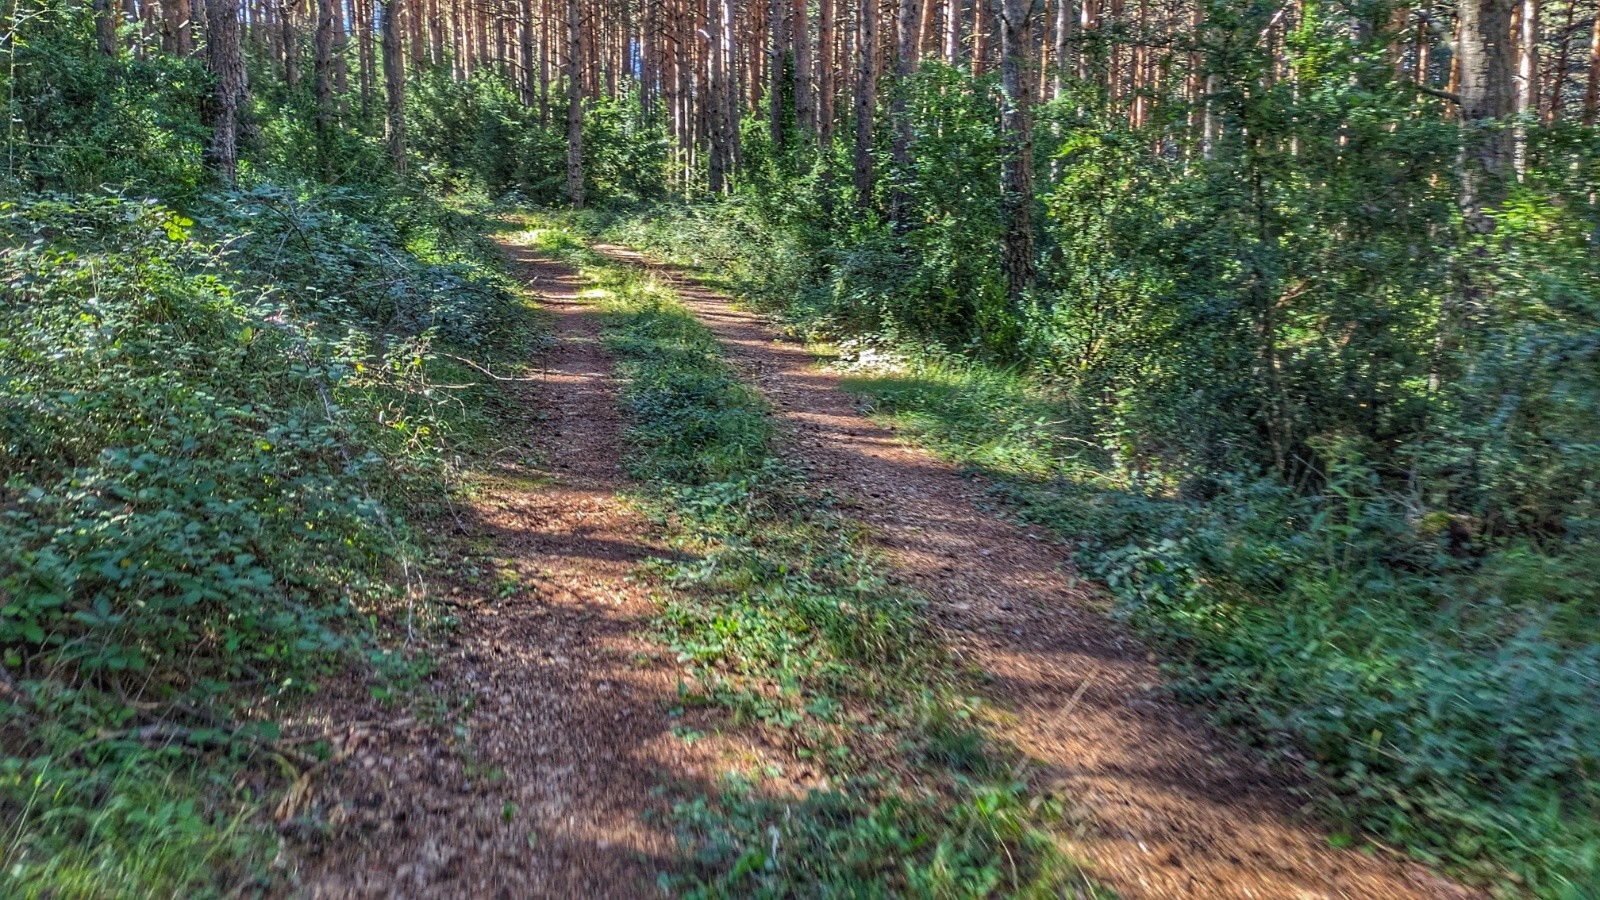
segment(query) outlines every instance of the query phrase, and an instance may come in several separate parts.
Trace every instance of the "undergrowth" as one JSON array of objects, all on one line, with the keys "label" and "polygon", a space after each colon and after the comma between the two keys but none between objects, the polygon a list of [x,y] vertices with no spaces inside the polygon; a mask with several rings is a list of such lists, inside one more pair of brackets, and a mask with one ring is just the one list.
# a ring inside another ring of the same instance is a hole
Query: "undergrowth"
[{"label": "undergrowth", "polygon": [[647,573],[662,590],[661,635],[692,675],[681,703],[720,710],[725,728],[769,728],[793,753],[792,767],[820,771],[826,786],[799,796],[763,787],[761,775],[729,776],[714,795],[680,800],[673,811],[686,865],[667,885],[685,896],[1100,896],[1056,844],[1064,810],[1056,801],[1029,793],[1019,758],[983,736],[984,705],[923,624],[920,597],[887,583],[858,526],[831,509],[829,496],[782,461],[774,449],[767,403],[729,367],[715,338],[660,284],[636,270],[603,261],[558,227],[541,223],[532,239],[581,266],[603,317],[605,343],[619,357],[632,472],[646,487],[638,501],[668,529],[687,560],[653,562]]},{"label": "undergrowth", "polygon": [[[847,384],[905,433],[990,480],[1015,512],[1077,542],[1079,565],[1108,588],[1121,615],[1162,646],[1176,693],[1327,780],[1326,810],[1348,838],[1362,832],[1501,892],[1560,898],[1594,897],[1600,888],[1600,649],[1594,578],[1592,443],[1570,416],[1594,406],[1583,365],[1546,372],[1544,356],[1577,359],[1594,347],[1584,319],[1556,302],[1582,309],[1582,264],[1551,271],[1547,293],[1523,300],[1533,309],[1512,350],[1471,363],[1472,377],[1417,400],[1431,406],[1431,432],[1376,444],[1343,426],[1306,437],[1305,466],[1292,479],[1239,458],[1244,441],[1218,440],[1215,425],[1226,417],[1208,392],[1230,382],[1211,361],[1168,368],[1149,362],[1148,336],[1093,329],[1095,353],[1131,360],[1103,385],[1055,350],[1011,361],[939,340],[931,329],[850,316],[862,295],[910,306],[922,295],[894,278],[904,259],[822,244],[806,229],[778,230],[746,199],[723,204],[589,213],[582,223],[603,236],[693,268],[783,316],[804,336],[834,342],[855,371]],[[1524,363],[1532,373],[1498,401],[1499,381]],[[1152,421],[1139,410],[1153,398],[1180,412]],[[1217,348],[1174,335],[1174,346],[1191,355]],[[1086,305],[1095,295],[1068,292],[1056,301],[1064,309]],[[1464,425],[1474,410],[1493,407],[1493,425]],[[1544,389],[1562,400],[1530,419]]]},{"label": "undergrowth", "polygon": [[419,569],[428,545],[411,523],[443,503],[458,453],[482,439],[493,392],[462,359],[488,357],[526,337],[527,321],[498,277],[470,218],[418,197],[261,183],[192,200],[183,213],[155,202],[110,196],[23,194],[0,205],[0,672],[0,852],[7,892],[28,896],[195,896],[270,885],[279,842],[268,819],[275,794],[319,759],[318,742],[286,742],[281,723],[334,672],[369,682],[376,696],[401,696],[428,663],[407,648],[407,637],[425,625]]}]

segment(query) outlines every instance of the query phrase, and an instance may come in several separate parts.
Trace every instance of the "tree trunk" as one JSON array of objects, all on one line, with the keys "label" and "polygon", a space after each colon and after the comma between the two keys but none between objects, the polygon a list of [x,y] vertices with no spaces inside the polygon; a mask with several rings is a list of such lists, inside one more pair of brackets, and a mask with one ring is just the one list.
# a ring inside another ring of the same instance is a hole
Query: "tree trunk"
[{"label": "tree trunk", "polygon": [[206,165],[227,185],[233,185],[237,174],[240,111],[246,97],[247,84],[239,33],[238,0],[205,0],[207,7],[206,65],[216,81],[204,105],[204,118],[212,133],[205,152]]},{"label": "tree trunk", "polygon": [[1031,26],[1033,0],[1001,0],[997,22],[1000,40],[1000,63],[1003,101],[1001,128],[1003,145],[1002,172],[1004,237],[1003,264],[1006,277],[1008,298],[1014,310],[1019,310],[1024,292],[1034,278],[1031,216],[1033,195],[1030,89],[1033,80],[1028,75],[1028,52],[1032,45]]},{"label": "tree trunk", "polygon": [[768,79],[768,106],[770,139],[775,150],[782,151],[784,144],[785,116],[784,91],[786,60],[788,8],[785,0],[770,0],[770,53]]},{"label": "tree trunk", "polygon": [[836,90],[834,78],[835,58],[833,48],[835,37],[835,11],[838,0],[820,0],[818,47],[818,138],[819,146],[826,149],[831,143],[835,114],[835,98]]},{"label": "tree trunk", "polygon": [[793,0],[790,25],[793,46],[796,123],[804,139],[814,137],[816,126],[812,87],[812,66],[807,5],[807,0]]},{"label": "tree trunk", "polygon": [[396,173],[401,176],[406,175],[406,144],[404,111],[405,61],[402,50],[401,31],[402,0],[381,0],[381,50],[386,99],[386,135],[387,149],[393,160]]},{"label": "tree trunk", "polygon": [[93,0],[93,9],[95,13],[96,39],[99,52],[105,56],[114,58],[117,54],[116,32],[118,21],[118,7],[115,0]]},{"label": "tree trunk", "polygon": [[1539,77],[1538,59],[1540,0],[1521,0],[1519,11],[1519,29],[1515,110],[1519,118],[1513,129],[1514,149],[1514,167],[1519,180],[1526,175],[1527,159],[1527,142],[1526,117],[1537,110]]},{"label": "tree trunk", "polygon": [[573,209],[581,209],[584,204],[584,192],[582,168],[582,126],[583,120],[582,61],[582,42],[579,0],[566,0],[566,14],[568,30],[567,89],[568,96],[567,127],[567,161],[566,184],[568,200]]},{"label": "tree trunk", "polygon": [[945,63],[952,67],[958,65],[960,54],[960,44],[962,13],[962,0],[946,0],[944,15],[944,41],[943,50]]},{"label": "tree trunk", "polygon": [[1459,105],[1464,144],[1460,159],[1460,205],[1470,228],[1483,232],[1493,231],[1494,221],[1483,212],[1503,199],[1506,180],[1513,170],[1513,140],[1505,122],[1513,107],[1512,76],[1514,61],[1511,44],[1511,24],[1513,0],[1462,0],[1460,7],[1460,66]]},{"label": "tree trunk", "polygon": [[1070,57],[1074,22],[1071,0],[1057,0],[1054,31],[1053,62],[1054,77],[1052,82],[1053,98],[1058,100],[1064,95],[1066,79],[1074,67]]},{"label": "tree trunk", "polygon": [[192,54],[194,47],[191,26],[191,7],[190,0],[163,0],[161,6],[162,12],[161,35],[162,47],[164,51],[186,57]]},{"label": "tree trunk", "polygon": [[891,213],[896,229],[903,231],[906,226],[909,212],[909,198],[904,190],[904,183],[911,175],[910,147],[912,136],[912,124],[908,115],[906,94],[915,66],[915,29],[919,16],[919,0],[899,0],[897,18],[896,83],[891,112],[895,127],[893,153],[896,165],[895,182],[891,204]]},{"label": "tree trunk", "polygon": [[1594,126],[1597,121],[1597,113],[1600,113],[1600,15],[1597,15],[1592,28],[1589,68],[1583,111],[1583,125]]},{"label": "tree trunk", "polygon": [[873,189],[873,167],[872,156],[876,99],[876,70],[878,37],[877,12],[873,7],[873,0],[863,0],[859,12],[856,47],[857,63],[857,82],[854,100],[855,126],[854,169],[854,184],[860,205],[866,207],[871,204]]},{"label": "tree trunk", "polygon": [[317,0],[317,21],[314,42],[314,94],[316,107],[315,128],[322,165],[326,166],[334,124],[335,111],[333,97],[334,61],[333,55],[335,20],[334,0]]}]

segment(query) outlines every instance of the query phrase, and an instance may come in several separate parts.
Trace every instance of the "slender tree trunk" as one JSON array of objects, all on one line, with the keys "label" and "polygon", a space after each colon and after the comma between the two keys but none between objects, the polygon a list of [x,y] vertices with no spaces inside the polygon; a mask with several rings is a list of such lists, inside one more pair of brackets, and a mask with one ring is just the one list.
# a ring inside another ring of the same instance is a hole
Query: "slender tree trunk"
[{"label": "slender tree trunk", "polygon": [[583,89],[581,20],[579,8],[580,0],[566,0],[566,11],[568,38],[567,101],[567,195],[570,205],[576,210],[584,206],[584,192],[582,166]]},{"label": "slender tree trunk", "polygon": [[1073,68],[1073,63],[1070,57],[1073,33],[1074,18],[1071,0],[1056,0],[1053,57],[1053,98],[1058,100],[1064,95],[1066,79]]},{"label": "slender tree trunk", "polygon": [[785,117],[784,89],[786,61],[788,6],[785,0],[771,0],[769,12],[770,22],[770,54],[768,78],[768,106],[770,139],[775,150],[781,151],[784,145]]},{"label": "slender tree trunk", "polygon": [[1003,99],[1001,130],[1003,143],[1002,170],[1004,237],[1003,265],[1006,277],[1008,298],[1014,309],[1020,309],[1024,291],[1032,283],[1034,271],[1031,215],[1033,198],[1031,103],[1028,52],[1032,45],[1031,27],[1033,0],[1001,0],[997,23],[1000,40],[1000,64]]},{"label": "slender tree trunk", "polygon": [[1563,104],[1563,96],[1570,63],[1570,51],[1575,23],[1577,0],[1568,0],[1566,10],[1565,20],[1560,32],[1559,51],[1551,73],[1551,85],[1544,104],[1544,121],[1548,124],[1554,124],[1559,119]]},{"label": "slender tree trunk", "polygon": [[[115,0],[93,0],[93,9],[95,13],[96,39],[99,52],[106,57],[115,57],[118,53],[116,38],[116,32],[118,21],[117,5]],[[14,21],[8,17],[8,22]]]},{"label": "slender tree trunk", "polygon": [[291,90],[298,87],[300,80],[300,65],[299,48],[294,23],[296,3],[284,1],[279,8],[279,19],[286,86]]},{"label": "slender tree trunk", "polygon": [[335,109],[333,97],[335,18],[334,0],[316,0],[317,19],[314,43],[314,94],[316,107],[315,127],[321,164],[327,166],[334,123]]},{"label": "slender tree trunk", "polygon": [[247,82],[240,42],[238,0],[204,0],[207,6],[206,65],[216,81],[204,106],[206,122],[213,132],[205,150],[206,164],[226,184],[231,185],[236,179],[241,109],[247,95]]},{"label": "slender tree trunk", "polygon": [[1592,27],[1588,77],[1583,108],[1583,125],[1594,126],[1600,113],[1600,14],[1598,14]]},{"label": "slender tree trunk", "polygon": [[401,45],[401,30],[402,0],[381,0],[381,22],[382,66],[385,84],[386,106],[386,137],[387,149],[393,160],[396,173],[403,177],[406,173],[406,143],[404,109],[405,61]]},{"label": "slender tree trunk", "polygon": [[826,150],[831,144],[835,115],[836,88],[834,79],[836,59],[834,49],[836,19],[835,15],[837,0],[820,0],[819,30],[818,101],[818,144]]},{"label": "slender tree trunk", "polygon": [[873,190],[873,164],[872,157],[876,92],[878,30],[877,12],[873,7],[874,0],[862,0],[857,26],[857,81],[854,100],[855,128],[854,169],[854,183],[860,206],[871,206]]},{"label": "slender tree trunk", "polygon": [[1539,40],[1540,0],[1521,0],[1519,8],[1519,29],[1515,107],[1518,118],[1513,130],[1514,148],[1514,169],[1519,180],[1525,176],[1527,165],[1527,140],[1526,117],[1537,111],[1539,78],[1538,49]]},{"label": "slender tree trunk", "polygon": [[908,114],[906,93],[915,68],[915,28],[919,15],[919,0],[899,0],[897,17],[896,80],[891,113],[895,127],[893,150],[896,167],[891,205],[891,213],[896,229],[904,231],[909,213],[909,198],[904,189],[904,183],[911,175],[910,147],[912,136],[912,125]]},{"label": "slender tree trunk", "polygon": [[812,87],[812,65],[808,19],[807,0],[793,0],[790,23],[792,39],[794,64],[794,85],[796,116],[796,122],[804,140],[815,137],[816,123]]},{"label": "slender tree trunk", "polygon": [[1462,0],[1460,7],[1460,117],[1463,130],[1463,149],[1460,160],[1460,204],[1469,226],[1483,232],[1493,231],[1494,221],[1484,212],[1502,199],[1507,178],[1513,173],[1513,140],[1505,121],[1513,107],[1513,73],[1515,62],[1512,51],[1511,26],[1513,0]]},{"label": "slender tree trunk", "polygon": [[944,43],[943,50],[945,63],[950,66],[955,66],[959,63],[960,55],[960,44],[962,13],[962,0],[946,0],[944,15]]}]

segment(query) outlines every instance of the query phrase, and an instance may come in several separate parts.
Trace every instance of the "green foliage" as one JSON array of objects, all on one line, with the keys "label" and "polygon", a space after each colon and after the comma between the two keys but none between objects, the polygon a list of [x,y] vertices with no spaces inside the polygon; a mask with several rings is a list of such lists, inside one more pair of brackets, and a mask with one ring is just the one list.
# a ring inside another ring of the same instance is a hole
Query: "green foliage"
[{"label": "green foliage", "polygon": [[[539,108],[525,104],[512,83],[493,73],[481,73],[466,82],[456,81],[447,70],[426,70],[412,80],[407,99],[407,121],[413,148],[433,170],[424,176],[446,184],[463,179],[497,196],[508,193],[537,204],[555,204],[564,198],[566,186],[566,145],[565,101],[558,97],[552,103],[561,114],[542,121]],[[583,127],[585,192],[595,200],[629,200],[658,196],[665,188],[668,141],[658,113],[642,109],[635,89],[614,99],[600,98],[586,104]]]},{"label": "green foliage", "polygon": [[[1277,6],[1210,3],[1199,39],[1220,88],[1207,94],[1222,137],[1202,148],[1198,110],[1164,100],[1150,126],[1135,130],[1093,83],[1069,83],[1064,97],[1038,110],[1035,283],[1017,310],[1002,302],[995,85],[934,64],[902,86],[914,128],[908,169],[877,147],[880,192],[864,210],[850,194],[842,142],[811,160],[768,160],[732,201],[599,215],[590,225],[608,237],[714,272],[749,299],[783,313],[801,333],[900,358],[901,369],[860,381],[880,406],[948,455],[998,476],[1022,511],[1084,542],[1083,566],[1108,584],[1133,622],[1168,648],[1181,693],[1316,766],[1339,790],[1341,816],[1420,855],[1504,884],[1507,872],[1541,896],[1579,896],[1595,882],[1597,861],[1597,594],[1582,574],[1597,550],[1600,270],[1594,265],[1600,140],[1592,127],[1530,127],[1527,177],[1496,210],[1492,235],[1466,229],[1456,204],[1460,129],[1395,74],[1384,34],[1352,38],[1350,19],[1377,15],[1365,4],[1311,7],[1288,41],[1294,80],[1261,77],[1273,62],[1261,35]],[[1116,34],[1083,44],[1092,71]]]},{"label": "green foliage", "polygon": [[200,154],[207,133],[199,121],[200,98],[209,80],[198,62],[159,54],[109,60],[99,54],[93,39],[93,11],[88,4],[48,0],[18,8],[13,24],[15,37],[7,40],[8,67],[0,70],[8,102],[9,124],[5,133],[6,180],[31,190],[90,191],[111,183],[131,190],[165,193],[176,200],[187,196],[204,183]]},{"label": "green foliage", "polygon": [[[224,774],[239,766],[260,767],[280,704],[315,687],[318,677],[383,659],[374,625],[404,615],[402,564],[422,554],[404,523],[411,504],[440,502],[450,451],[478,430],[471,413],[488,398],[481,387],[445,394],[436,381],[471,382],[470,372],[437,352],[488,353],[516,334],[518,310],[490,275],[483,248],[456,235],[468,220],[414,201],[260,188],[205,197],[188,217],[156,203],[70,195],[25,195],[5,204],[0,243],[0,471],[0,646],[6,678],[0,713],[7,779],[0,801],[11,823],[5,863],[18,883],[94,896],[131,890],[190,893],[263,863],[263,845],[243,817],[265,784],[240,791]],[[167,750],[146,749],[154,733]]]}]

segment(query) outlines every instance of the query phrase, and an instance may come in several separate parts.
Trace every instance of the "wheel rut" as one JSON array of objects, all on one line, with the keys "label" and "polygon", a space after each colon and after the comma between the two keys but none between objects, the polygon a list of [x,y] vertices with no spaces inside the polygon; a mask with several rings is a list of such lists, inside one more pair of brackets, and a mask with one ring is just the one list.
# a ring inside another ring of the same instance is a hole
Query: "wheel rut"
[{"label": "wheel rut", "polygon": [[1165,696],[1155,659],[1139,641],[1105,616],[1091,593],[1074,578],[1066,548],[984,510],[982,487],[859,414],[852,399],[800,344],[780,342],[764,321],[671,267],[652,263],[630,249],[601,245],[594,248],[615,260],[648,268],[668,283],[725,345],[734,363],[769,397],[785,427],[788,454],[844,499],[846,511],[871,527],[900,579],[926,593],[937,628],[960,659],[988,673],[991,699],[1010,713],[996,737],[1014,745],[1036,765],[1033,780],[1075,804],[1082,821],[1074,849],[1095,877],[1129,900],[1136,898],[1446,898],[1478,896],[1405,861],[1331,848],[1325,832],[1306,818],[1294,797],[1302,786]]},{"label": "wheel rut", "polygon": [[330,847],[307,866],[300,893],[312,897],[494,897],[629,898],[659,893],[654,880],[673,858],[672,837],[648,812],[658,806],[656,785],[712,769],[702,752],[671,736],[667,710],[676,695],[679,672],[658,646],[640,636],[656,608],[647,591],[627,578],[640,559],[667,554],[648,523],[617,494],[627,486],[620,461],[623,431],[609,356],[600,344],[598,318],[580,301],[581,283],[574,271],[508,242],[503,248],[553,320],[556,340],[539,363],[542,375],[509,386],[529,445],[516,448],[539,463],[507,462],[487,473],[445,540],[479,576],[432,584],[460,621],[446,645],[437,649],[436,692],[461,702],[466,711],[434,723],[371,724],[395,716],[351,693],[329,713],[331,727],[351,720],[338,747],[346,761],[315,788],[316,798],[338,829]]}]

